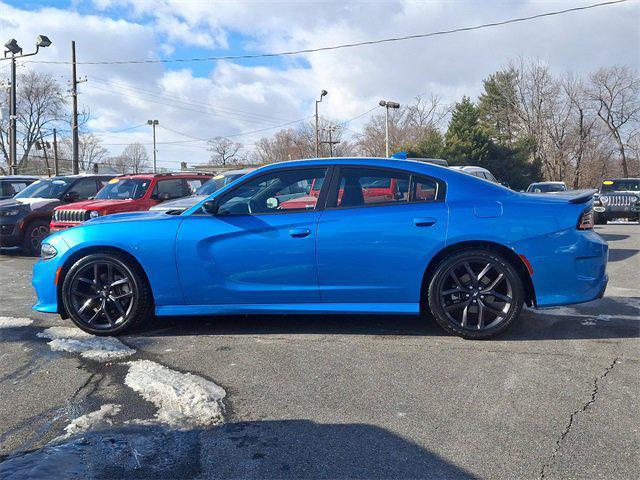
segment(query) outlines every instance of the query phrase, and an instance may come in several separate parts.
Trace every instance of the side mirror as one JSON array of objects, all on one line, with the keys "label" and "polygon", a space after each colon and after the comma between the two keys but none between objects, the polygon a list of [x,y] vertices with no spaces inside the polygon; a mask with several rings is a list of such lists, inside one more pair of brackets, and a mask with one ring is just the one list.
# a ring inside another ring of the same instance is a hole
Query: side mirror
[{"label": "side mirror", "polygon": [[217,202],[213,200],[209,200],[209,201],[204,202],[201,207],[204,212],[211,215],[216,215],[218,211],[218,207]]},{"label": "side mirror", "polygon": [[75,191],[70,191],[63,197],[63,201],[64,201],[68,203],[79,201],[80,197],[79,193]]},{"label": "side mirror", "polygon": [[275,197],[271,197],[266,200],[266,207],[270,210],[274,210],[278,208],[280,204],[279,198]]}]

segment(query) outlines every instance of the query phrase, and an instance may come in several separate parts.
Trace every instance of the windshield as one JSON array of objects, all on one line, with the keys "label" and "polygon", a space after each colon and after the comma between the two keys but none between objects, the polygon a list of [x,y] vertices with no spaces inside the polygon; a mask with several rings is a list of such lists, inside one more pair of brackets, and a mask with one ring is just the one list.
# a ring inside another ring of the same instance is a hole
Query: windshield
[{"label": "windshield", "polygon": [[59,199],[63,194],[72,181],[71,179],[59,179],[55,179],[37,180],[17,194],[14,198],[38,198]]},{"label": "windshield", "polygon": [[565,191],[566,187],[561,184],[535,184],[529,187],[529,192],[542,193],[556,192]]},{"label": "windshield", "polygon": [[601,192],[620,191],[640,191],[640,179],[627,179],[623,180],[612,180],[604,181],[601,187]]},{"label": "windshield", "polygon": [[209,195],[230,183],[238,178],[242,176],[242,174],[235,174],[231,175],[220,175],[212,178],[205,183],[197,190],[196,189],[195,195]]},{"label": "windshield", "polygon": [[99,191],[95,198],[96,199],[125,200],[141,198],[147,190],[151,182],[151,179],[111,179],[104,188]]}]

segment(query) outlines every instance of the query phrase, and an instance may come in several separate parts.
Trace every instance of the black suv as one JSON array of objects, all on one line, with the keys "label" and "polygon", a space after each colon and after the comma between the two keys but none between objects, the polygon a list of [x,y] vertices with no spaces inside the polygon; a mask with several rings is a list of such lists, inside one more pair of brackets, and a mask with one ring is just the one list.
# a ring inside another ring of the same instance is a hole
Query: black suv
[{"label": "black suv", "polygon": [[630,220],[640,220],[640,178],[622,178],[624,179],[604,180],[598,192],[594,197],[593,209],[595,213],[595,224],[606,224],[607,221],[619,218],[624,218]]},{"label": "black suv", "polygon": [[25,253],[34,255],[39,253],[41,242],[49,233],[49,226],[54,207],[59,205],[88,199],[94,196],[115,175],[71,175],[48,178],[35,181],[10,199],[0,200],[0,247],[21,247]]}]

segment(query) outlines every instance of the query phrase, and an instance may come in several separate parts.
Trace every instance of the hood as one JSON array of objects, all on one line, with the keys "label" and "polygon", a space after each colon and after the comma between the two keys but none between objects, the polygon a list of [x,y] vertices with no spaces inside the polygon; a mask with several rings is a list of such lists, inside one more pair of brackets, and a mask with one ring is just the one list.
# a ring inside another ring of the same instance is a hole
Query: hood
[{"label": "hood", "polygon": [[176,218],[169,215],[165,215],[160,212],[138,211],[140,212],[135,212],[119,213],[111,215],[99,217],[88,220],[81,225],[92,225],[106,223],[110,223],[128,221],[135,221],[151,219],[168,218]]},{"label": "hood", "polygon": [[22,207],[27,207],[33,211],[41,209],[51,209],[61,203],[60,199],[52,198],[12,198],[0,201],[0,209]]},{"label": "hood", "polygon": [[63,207],[66,210],[94,210],[98,211],[105,210],[113,210],[124,207],[125,208],[133,201],[129,200],[121,200],[97,199],[95,200],[91,200],[76,202],[68,204]]},{"label": "hood", "polygon": [[149,210],[153,211],[183,210],[188,209],[208,197],[208,195],[193,195],[191,196],[182,198],[170,201],[166,201],[154,206]]}]

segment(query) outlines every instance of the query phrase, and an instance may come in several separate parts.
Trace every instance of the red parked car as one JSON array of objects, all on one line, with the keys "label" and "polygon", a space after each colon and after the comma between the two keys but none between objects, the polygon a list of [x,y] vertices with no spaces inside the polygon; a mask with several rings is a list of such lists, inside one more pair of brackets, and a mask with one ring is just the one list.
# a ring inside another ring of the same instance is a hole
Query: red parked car
[{"label": "red parked car", "polygon": [[84,201],[65,205],[55,209],[50,226],[51,233],[57,231],[75,226],[89,219],[110,214],[137,211],[145,211],[161,202],[191,195],[205,182],[213,176],[211,174],[197,173],[163,173],[161,174],[144,174],[120,176],[112,179],[97,194],[94,198]]}]

